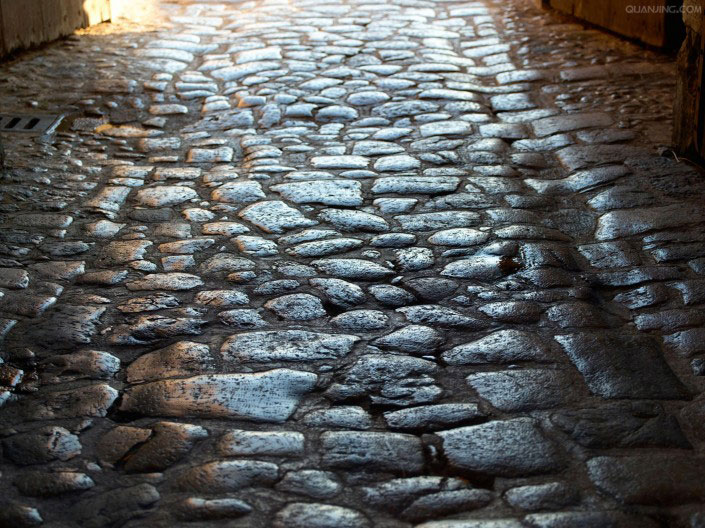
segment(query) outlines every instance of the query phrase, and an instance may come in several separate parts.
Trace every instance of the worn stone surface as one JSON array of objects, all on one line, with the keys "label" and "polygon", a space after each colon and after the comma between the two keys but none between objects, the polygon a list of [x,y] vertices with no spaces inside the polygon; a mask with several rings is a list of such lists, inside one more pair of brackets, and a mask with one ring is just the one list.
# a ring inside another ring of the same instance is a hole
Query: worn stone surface
[{"label": "worn stone surface", "polygon": [[518,418],[505,421],[495,421],[484,424],[445,431],[437,433],[443,443],[443,452],[451,467],[458,471],[479,472],[496,476],[525,476],[552,471],[562,467],[563,461],[556,447],[544,435],[531,419]]},{"label": "worn stone surface", "polygon": [[307,361],[339,358],[348,355],[358,338],[352,335],[334,334],[326,334],[297,330],[242,333],[232,336],[223,345],[222,352],[224,359],[242,361]]},{"label": "worn stone surface", "polygon": [[159,381],[133,387],[125,393],[121,406],[124,411],[140,413],[147,415],[221,417],[242,418],[257,421],[269,421],[278,422],[285,421],[294,411],[301,397],[315,386],[316,375],[304,372],[282,369],[255,374],[224,374],[194,377],[181,380]]},{"label": "worn stone surface", "polygon": [[122,17],[1,64],[1,106],[11,113],[66,114],[60,128],[45,137],[3,133],[6,154],[0,189],[0,526],[180,526],[450,528],[701,526],[702,516],[703,384],[705,380],[705,250],[702,175],[687,161],[658,155],[669,144],[675,70],[672,59],[516,0],[359,2],[146,0],[129,4]]}]

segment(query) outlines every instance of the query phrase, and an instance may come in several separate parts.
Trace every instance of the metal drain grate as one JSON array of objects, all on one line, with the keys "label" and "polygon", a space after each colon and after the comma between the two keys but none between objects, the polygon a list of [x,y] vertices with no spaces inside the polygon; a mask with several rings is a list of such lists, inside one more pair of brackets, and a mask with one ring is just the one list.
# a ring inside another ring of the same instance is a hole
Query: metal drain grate
[{"label": "metal drain grate", "polygon": [[48,115],[0,115],[0,133],[34,134],[39,135],[50,134],[55,131],[64,116]]}]

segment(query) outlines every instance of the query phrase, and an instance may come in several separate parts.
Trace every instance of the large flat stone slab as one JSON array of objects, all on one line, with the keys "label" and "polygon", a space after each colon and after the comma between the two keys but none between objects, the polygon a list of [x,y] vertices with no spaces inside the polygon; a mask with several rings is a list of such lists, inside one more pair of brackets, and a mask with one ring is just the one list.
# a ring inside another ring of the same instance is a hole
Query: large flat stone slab
[{"label": "large flat stone slab", "polygon": [[590,391],[604,398],[683,399],[688,397],[687,391],[672,371],[663,358],[658,343],[651,338],[643,336],[620,335],[604,332],[587,332],[562,335],[555,337],[571,360],[583,376]]},{"label": "large flat stone slab", "polygon": [[127,378],[130,383],[149,381],[173,377],[186,376],[205,373],[214,369],[215,363],[207,344],[181,341],[159,350],[143,355],[129,365],[127,369]]},{"label": "large flat stone slab", "polygon": [[563,466],[562,458],[556,448],[543,434],[533,420],[524,418],[510,420],[494,421],[479,425],[464,427],[436,433],[443,441],[443,452],[451,468],[457,471],[478,472],[494,476],[511,477],[526,476],[550,472]]},{"label": "large flat stone slab", "polygon": [[341,358],[349,353],[360,338],[352,335],[319,333],[300,330],[286,330],[282,331],[272,331],[243,333],[234,335],[227,339],[223,345],[221,351],[224,359],[230,361],[312,361]]},{"label": "large flat stone slab", "polygon": [[512,329],[499,330],[472,342],[462,344],[444,352],[442,356],[443,360],[450,365],[460,365],[494,363],[509,363],[517,361],[547,361],[551,358],[549,347],[535,334]]},{"label": "large flat stone slab", "polygon": [[602,113],[585,113],[581,114],[574,114],[562,115],[544,118],[533,122],[532,126],[537,137],[543,137],[562,132],[567,132],[584,128],[607,127],[613,123],[612,119],[608,114]]},{"label": "large flat stone slab", "polygon": [[705,212],[700,204],[675,204],[661,207],[624,209],[608,212],[599,218],[595,237],[599,240],[609,240],[641,234],[649,231],[676,228],[705,221]]},{"label": "large flat stone slab", "polygon": [[418,438],[412,435],[398,433],[341,431],[324,433],[321,437],[323,457],[322,463],[326,467],[351,470],[383,471],[398,472],[406,474],[420,473],[424,465],[424,460],[421,442]]},{"label": "large flat stone slab", "polygon": [[281,201],[265,201],[258,202],[247,207],[240,212],[239,216],[268,233],[282,233],[284,230],[311,226],[316,224],[316,221],[308,219],[298,210],[289,206]]},{"label": "large flat stone slab", "polygon": [[628,158],[643,155],[646,153],[643,149],[636,147],[621,145],[596,145],[584,146],[570,146],[560,150],[556,154],[559,160],[564,166],[570,170],[574,170],[586,168],[594,166],[615,163],[622,163]]},{"label": "large flat stone slab", "polygon": [[701,502],[705,500],[705,480],[703,476],[705,469],[705,462],[704,458],[676,453],[665,453],[630,456],[602,456],[591,459],[587,463],[589,476],[596,485],[608,494],[624,503],[650,505],[658,504],[671,505],[693,502]]},{"label": "large flat stone slab", "polygon": [[288,200],[295,203],[318,203],[326,205],[353,206],[358,206],[362,204],[363,200],[361,192],[361,186],[360,182],[345,180],[329,180],[325,181],[309,181],[281,184],[272,186],[270,189],[278,193]]},{"label": "large flat stone slab", "polygon": [[284,422],[294,412],[303,396],[314,388],[318,376],[312,373],[285,369],[276,369],[268,371],[250,374],[236,374],[204,375],[183,379],[168,380],[149,383],[126,389],[122,401],[121,410],[151,416],[191,417],[241,419],[259,422]]}]

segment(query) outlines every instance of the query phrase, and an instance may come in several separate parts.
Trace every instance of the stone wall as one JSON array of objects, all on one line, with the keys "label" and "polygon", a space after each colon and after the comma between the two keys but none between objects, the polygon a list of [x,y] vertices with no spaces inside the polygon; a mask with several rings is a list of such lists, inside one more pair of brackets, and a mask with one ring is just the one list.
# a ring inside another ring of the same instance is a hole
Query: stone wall
[{"label": "stone wall", "polygon": [[684,4],[685,9],[683,18],[686,25],[686,38],[678,56],[678,83],[674,113],[674,132],[673,143],[681,154],[698,158],[702,161],[705,157],[705,97],[703,90],[705,51],[705,0],[686,0]]},{"label": "stone wall", "polygon": [[0,0],[0,58],[15,51],[32,47],[71,34],[77,29],[87,27],[94,24],[110,20],[110,0]]}]

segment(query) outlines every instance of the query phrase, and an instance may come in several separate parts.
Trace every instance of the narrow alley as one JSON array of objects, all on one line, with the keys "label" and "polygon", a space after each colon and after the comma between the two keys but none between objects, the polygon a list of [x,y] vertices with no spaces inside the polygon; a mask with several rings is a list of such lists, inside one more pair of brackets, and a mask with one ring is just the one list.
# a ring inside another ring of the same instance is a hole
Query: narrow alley
[{"label": "narrow alley", "polygon": [[100,25],[0,64],[0,102],[3,113],[66,115],[52,136],[2,135],[7,164],[0,181],[0,527],[449,528],[705,528],[705,180],[699,168],[669,152],[675,84],[675,59],[532,6],[527,0],[274,0],[236,1],[156,0],[136,3],[120,22]]}]

